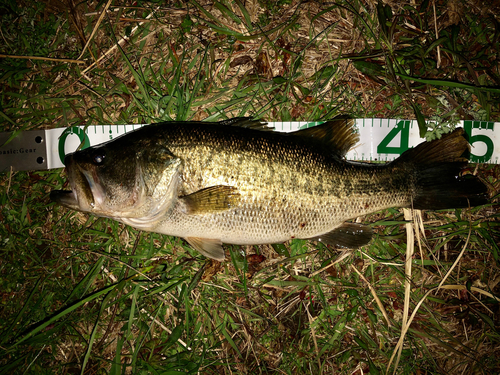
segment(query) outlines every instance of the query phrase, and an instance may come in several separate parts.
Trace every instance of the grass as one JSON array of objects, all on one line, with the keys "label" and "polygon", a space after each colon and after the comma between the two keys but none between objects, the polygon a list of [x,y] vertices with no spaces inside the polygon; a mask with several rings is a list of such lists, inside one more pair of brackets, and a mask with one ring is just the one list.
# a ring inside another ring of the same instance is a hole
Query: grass
[{"label": "grass", "polygon": [[[464,210],[414,213],[391,209],[361,218],[375,229],[377,236],[368,246],[353,252],[341,252],[298,239],[282,245],[247,247],[227,246],[230,257],[224,264],[204,259],[180,239],[137,231],[112,221],[72,212],[51,203],[47,193],[66,184],[63,171],[7,172],[1,175],[0,274],[0,373],[95,374],[101,373],[304,374],[332,373],[345,374],[428,374],[499,373],[499,310],[499,171],[497,166],[479,165],[476,172],[488,184],[492,198],[487,206]],[[268,2],[219,1],[211,4],[193,1],[167,3],[142,1],[120,7],[110,1],[58,4],[49,0],[36,3],[7,1],[2,5],[0,67],[0,131],[10,131],[92,124],[142,123],[165,120],[214,120],[246,114],[272,120],[320,120],[347,113],[357,117],[397,117],[435,120],[444,128],[462,118],[500,121],[498,13],[494,4],[450,2],[444,3],[423,2],[417,9],[408,2],[385,5],[357,1],[283,4],[278,8]]]}]

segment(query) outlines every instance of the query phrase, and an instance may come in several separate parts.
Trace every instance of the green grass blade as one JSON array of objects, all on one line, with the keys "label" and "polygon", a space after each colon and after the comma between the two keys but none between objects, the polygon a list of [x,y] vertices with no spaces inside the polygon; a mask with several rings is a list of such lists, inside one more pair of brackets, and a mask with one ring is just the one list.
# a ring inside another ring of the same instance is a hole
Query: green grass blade
[{"label": "green grass blade", "polygon": [[19,345],[25,341],[33,337],[38,333],[61,318],[69,314],[73,311],[77,309],[87,303],[96,299],[102,295],[108,293],[114,289],[118,284],[113,284],[113,285],[106,287],[91,294],[84,298],[64,308],[60,311],[54,314],[48,319],[44,322],[39,324],[31,330],[20,339],[14,343],[11,347],[12,348]]},{"label": "green grass blade", "polygon": [[444,86],[454,88],[458,88],[473,91],[477,91],[481,92],[481,91],[494,93],[499,94],[500,92],[500,87],[482,86],[477,86],[465,83],[450,80],[434,79],[427,79],[410,76],[396,72],[395,74],[399,77],[408,80],[435,86]]},{"label": "green grass blade", "polygon": [[18,323],[28,308],[32,299],[35,295],[35,292],[37,292],[41,282],[41,278],[38,278],[29,295],[25,301],[22,308],[17,314],[14,319],[9,325],[7,329],[0,335],[2,344],[6,344],[6,342],[9,338],[11,333]]},{"label": "green grass blade", "polygon": [[98,329],[100,319],[104,312],[107,307],[107,303],[112,295],[113,289],[104,297],[102,303],[101,301],[101,306],[93,327],[88,343],[87,350],[86,350],[82,365],[80,375],[84,375],[86,367],[92,352],[92,349]]}]

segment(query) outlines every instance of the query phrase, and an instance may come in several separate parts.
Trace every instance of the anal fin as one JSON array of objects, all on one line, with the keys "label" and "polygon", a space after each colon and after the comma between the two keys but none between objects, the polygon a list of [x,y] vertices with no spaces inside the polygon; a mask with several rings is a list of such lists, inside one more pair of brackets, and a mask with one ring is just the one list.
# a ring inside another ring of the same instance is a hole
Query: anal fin
[{"label": "anal fin", "polygon": [[214,259],[218,261],[223,261],[225,258],[225,254],[223,249],[221,240],[215,239],[209,239],[194,237],[189,237],[185,239],[192,247],[203,255],[209,258]]},{"label": "anal fin", "polygon": [[309,239],[311,240],[315,240],[334,246],[346,248],[358,248],[368,243],[371,239],[374,231],[369,227],[365,225],[354,223],[345,223],[330,232]]}]

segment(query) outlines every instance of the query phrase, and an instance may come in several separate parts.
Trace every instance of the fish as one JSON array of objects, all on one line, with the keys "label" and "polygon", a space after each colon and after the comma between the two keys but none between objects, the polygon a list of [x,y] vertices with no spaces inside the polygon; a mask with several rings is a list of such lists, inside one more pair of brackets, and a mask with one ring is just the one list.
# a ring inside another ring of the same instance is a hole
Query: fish
[{"label": "fish", "polygon": [[423,143],[406,151],[396,160],[386,163],[364,163],[345,160],[346,153],[359,142],[353,119],[338,117],[314,127],[287,133],[273,131],[264,121],[248,118],[238,118],[216,122],[176,121],[151,124],[107,142],[66,155],[64,161],[71,190],[53,190],[50,195],[51,200],[67,208],[116,220],[141,230],[184,238],[193,248],[205,256],[220,261],[225,259],[223,244],[250,245],[281,243],[295,238],[316,241],[343,248],[358,248],[369,243],[373,235],[370,225],[349,221],[360,216],[393,207],[407,207],[436,210],[477,206],[488,202],[487,188],[478,177],[463,172],[468,162],[465,154],[471,150],[463,129],[459,128],[437,140]]}]

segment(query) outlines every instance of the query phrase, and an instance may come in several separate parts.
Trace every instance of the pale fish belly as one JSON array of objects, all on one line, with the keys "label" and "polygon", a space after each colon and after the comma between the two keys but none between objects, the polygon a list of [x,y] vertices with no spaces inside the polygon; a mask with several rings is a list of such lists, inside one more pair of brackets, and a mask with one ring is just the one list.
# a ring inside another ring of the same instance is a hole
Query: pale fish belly
[{"label": "pale fish belly", "polygon": [[240,245],[253,245],[284,242],[294,238],[308,239],[329,232],[343,224],[346,220],[378,210],[399,205],[407,200],[407,194],[381,195],[373,195],[362,194],[340,199],[331,197],[325,201],[324,197],[319,197],[283,202],[279,205],[271,201],[266,201],[260,204],[246,202],[238,207],[217,213],[188,215],[177,209],[166,219],[161,221],[152,231],[185,238],[193,237],[220,240],[224,243]]},{"label": "pale fish belly", "polygon": [[259,210],[242,208],[239,208],[211,214],[187,215],[181,212],[177,211],[168,219],[160,222],[154,231],[170,235],[187,238],[192,237],[211,239],[218,239],[225,243],[241,245],[247,245],[273,243],[287,241],[292,237],[291,233],[291,229],[293,225],[288,215],[265,209]]}]

